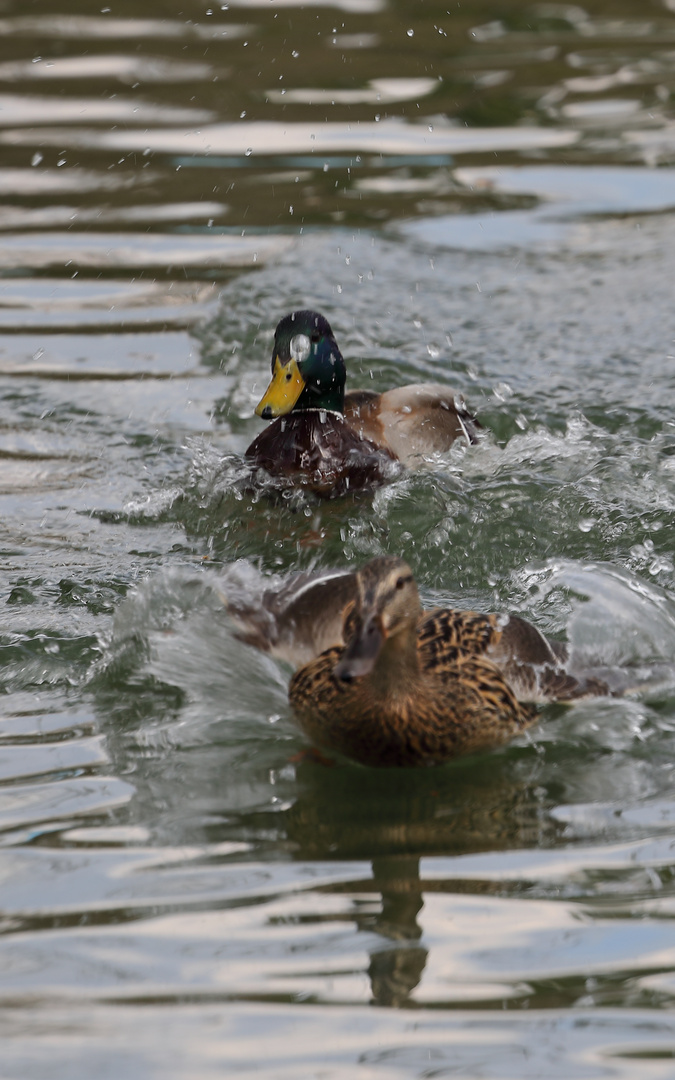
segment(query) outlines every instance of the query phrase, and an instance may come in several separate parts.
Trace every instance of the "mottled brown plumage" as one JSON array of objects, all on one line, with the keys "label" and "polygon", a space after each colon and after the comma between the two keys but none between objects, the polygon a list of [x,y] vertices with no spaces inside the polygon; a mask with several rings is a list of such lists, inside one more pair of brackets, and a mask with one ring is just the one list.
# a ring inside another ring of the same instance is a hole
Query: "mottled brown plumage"
[{"label": "mottled brown plumage", "polygon": [[295,673],[289,688],[290,703],[302,729],[313,742],[368,765],[405,766],[436,763],[459,755],[484,750],[503,744],[530,725],[536,718],[535,706],[519,702],[520,691],[525,701],[552,699],[565,700],[608,691],[602,682],[578,680],[565,671],[559,651],[533,627],[520,618],[441,609],[423,613],[410,567],[397,557],[383,557],[372,560],[356,574],[357,598],[345,609],[344,646],[333,646]]}]

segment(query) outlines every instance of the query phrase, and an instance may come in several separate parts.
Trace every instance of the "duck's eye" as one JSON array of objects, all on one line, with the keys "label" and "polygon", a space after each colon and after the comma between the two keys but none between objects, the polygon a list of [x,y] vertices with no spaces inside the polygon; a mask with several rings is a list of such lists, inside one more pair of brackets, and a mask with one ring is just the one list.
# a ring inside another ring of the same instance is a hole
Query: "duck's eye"
[{"label": "duck's eye", "polygon": [[308,358],[311,350],[311,346],[309,338],[304,334],[298,334],[291,339],[290,346],[290,353],[292,358],[299,364]]},{"label": "duck's eye", "polygon": [[399,590],[403,589],[405,584],[406,580],[404,577],[399,577],[396,582],[395,586],[397,590]]},{"label": "duck's eye", "polygon": [[315,344],[319,342],[321,336],[320,331],[316,330],[312,332],[311,337],[311,341]]}]

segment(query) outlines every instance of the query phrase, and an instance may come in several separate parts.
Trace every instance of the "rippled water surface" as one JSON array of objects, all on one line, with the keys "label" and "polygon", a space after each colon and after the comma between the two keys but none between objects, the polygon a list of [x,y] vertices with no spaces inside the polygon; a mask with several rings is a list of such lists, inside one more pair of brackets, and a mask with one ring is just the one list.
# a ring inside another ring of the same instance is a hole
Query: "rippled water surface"
[{"label": "rippled water surface", "polygon": [[[468,1],[452,8],[426,0],[231,0],[226,4],[66,0],[0,0],[0,930],[2,1075],[27,1080],[297,1078],[671,1078],[675,1055],[675,553],[675,4],[670,0],[573,4]],[[220,597],[229,588],[254,596],[272,576],[299,567],[355,565],[383,551],[406,555],[426,601],[521,612],[594,664],[628,669],[649,688],[626,699],[546,708],[537,727],[506,749],[434,769],[400,772],[306,761],[286,704],[287,669],[235,639]],[[350,386],[379,388],[429,378],[461,391],[490,433],[476,448],[460,447],[372,495],[320,504],[244,490],[240,455],[262,423],[252,413],[267,378],[274,324],[295,306],[316,306],[329,317],[348,364]]]}]

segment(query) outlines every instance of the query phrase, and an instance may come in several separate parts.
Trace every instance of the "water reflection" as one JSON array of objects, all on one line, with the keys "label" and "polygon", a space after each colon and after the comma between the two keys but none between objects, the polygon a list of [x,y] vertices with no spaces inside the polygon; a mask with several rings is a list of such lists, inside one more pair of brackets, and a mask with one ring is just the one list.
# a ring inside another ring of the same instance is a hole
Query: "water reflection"
[{"label": "water reflection", "polygon": [[383,1006],[400,1008],[409,1003],[411,993],[419,983],[427,960],[428,950],[419,943],[422,933],[417,917],[424,903],[419,873],[419,859],[410,857],[401,859],[378,859],[373,861],[373,888],[381,894],[382,901],[379,915],[364,922],[367,927],[392,943],[389,947],[371,951],[368,970],[373,1002]]},{"label": "water reflection", "polygon": [[[143,167],[151,164],[156,177],[153,204],[175,202],[176,172],[191,167],[178,181],[187,204],[221,192],[231,207],[231,227],[269,225],[293,228],[340,214],[353,223],[429,213],[418,192],[388,207],[370,195],[368,181],[393,167],[419,168],[422,179],[433,181],[437,155],[471,155],[471,163],[488,163],[496,151],[514,160],[573,152],[575,162],[672,161],[672,67],[667,43],[675,38],[675,19],[667,7],[647,19],[607,18],[594,1],[585,7],[512,4],[507,15],[478,25],[470,8],[438,13],[349,0],[336,6],[254,3],[215,6],[197,20],[186,20],[178,8],[137,20],[108,13],[84,16],[47,10],[31,16],[10,11],[0,22],[6,52],[0,51],[0,81],[13,88],[3,96],[0,141],[6,146],[6,168],[25,167],[27,152],[67,171],[87,165],[107,184],[111,170],[121,170],[133,187],[143,184]],[[304,177],[288,156],[303,156]],[[281,181],[278,168],[290,166],[294,173]],[[451,213],[448,194],[436,193]],[[242,190],[241,167],[251,179]],[[128,51],[132,39],[142,47]]]},{"label": "water reflection", "polygon": [[[425,1075],[430,1071],[542,1077],[666,1075],[672,1062],[672,828],[673,695],[669,686],[647,699],[546,712],[531,741],[496,754],[406,776],[292,762],[303,745],[286,711],[286,673],[235,642],[206,580],[240,555],[267,572],[405,552],[431,600],[521,610],[554,634],[569,630],[585,648],[611,638],[615,655],[671,657],[673,440],[668,358],[673,331],[673,2],[607,12],[603,3],[441,7],[383,0],[237,0],[189,11],[173,0],[79,12],[49,0],[5,0],[0,15],[1,262],[0,529],[2,548],[0,875],[2,879],[3,1065],[9,1074],[40,1080],[47,1075],[241,1075],[252,1069],[278,1080],[319,1072]],[[353,362],[354,387],[437,378],[463,391],[493,434],[473,455],[447,459],[366,501],[327,508],[240,497],[232,464],[259,428],[251,409],[268,369],[269,333],[286,309],[325,306]],[[597,619],[571,620],[571,608],[585,589],[605,605]],[[607,630],[616,608],[629,613],[637,640]],[[597,563],[607,560],[632,572],[611,584]]]}]

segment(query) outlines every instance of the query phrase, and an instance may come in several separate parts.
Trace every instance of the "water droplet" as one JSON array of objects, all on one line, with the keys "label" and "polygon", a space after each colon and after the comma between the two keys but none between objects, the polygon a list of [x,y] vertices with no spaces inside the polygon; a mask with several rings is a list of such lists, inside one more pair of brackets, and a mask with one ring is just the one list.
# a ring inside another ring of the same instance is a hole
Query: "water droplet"
[{"label": "water droplet", "polygon": [[293,58],[298,58],[300,53],[295,50],[292,50],[292,54],[291,54]]},{"label": "water droplet", "polygon": [[246,110],[242,110],[240,113],[240,118],[244,118],[246,115]]},{"label": "water droplet", "polygon": [[60,159],[62,160],[57,161],[57,167],[61,167],[65,165],[66,164],[66,160],[64,159]]},{"label": "water droplet", "polygon": [[416,319],[414,321],[413,319],[413,324],[416,329],[420,329],[422,327],[422,323],[420,320]]},{"label": "water droplet", "polygon": [[35,167],[41,163],[43,159],[43,155],[38,152],[33,154],[31,161],[31,165]]},{"label": "water droplet", "polygon": [[323,173],[328,172],[329,168],[329,167],[328,163],[324,163],[323,168]]},{"label": "water droplet", "polygon": [[433,125],[428,125],[428,130],[429,132],[433,132],[434,128],[433,129]]},{"label": "water droplet", "polygon": [[435,360],[439,358],[441,351],[437,345],[429,343],[427,346],[427,352],[431,360]]},{"label": "water droplet", "polygon": [[595,519],[591,518],[583,518],[579,520],[578,525],[578,529],[584,533],[589,533],[595,524]]},{"label": "water droplet", "polygon": [[32,63],[36,63],[41,62],[42,58],[39,56],[32,58]]},{"label": "water droplet", "polygon": [[246,157],[250,157],[251,156],[253,152],[251,147],[247,147],[245,151],[245,155]]},{"label": "water droplet", "polygon": [[379,122],[381,118],[380,114],[375,114],[374,120],[376,121],[374,122]]},{"label": "water droplet", "polygon": [[664,571],[671,573],[673,569],[673,563],[667,556],[657,556],[653,562],[649,566],[649,572],[653,577],[662,571]]},{"label": "water droplet", "polygon": [[511,386],[505,382],[501,382],[493,388],[493,393],[496,398],[501,401],[505,401],[512,397],[514,392]]},{"label": "water droplet", "polygon": [[342,292],[342,287],[339,283],[336,287],[336,292],[339,294],[343,293]]},{"label": "water droplet", "polygon": [[294,211],[294,208],[292,204],[289,208],[289,214],[292,215],[293,215]]},{"label": "water droplet", "polygon": [[407,30],[407,36],[411,38],[414,36],[414,30],[410,28],[410,29]]},{"label": "water droplet", "polygon": [[351,263],[351,256],[349,255],[348,254],[345,258],[345,262],[348,267]]}]

